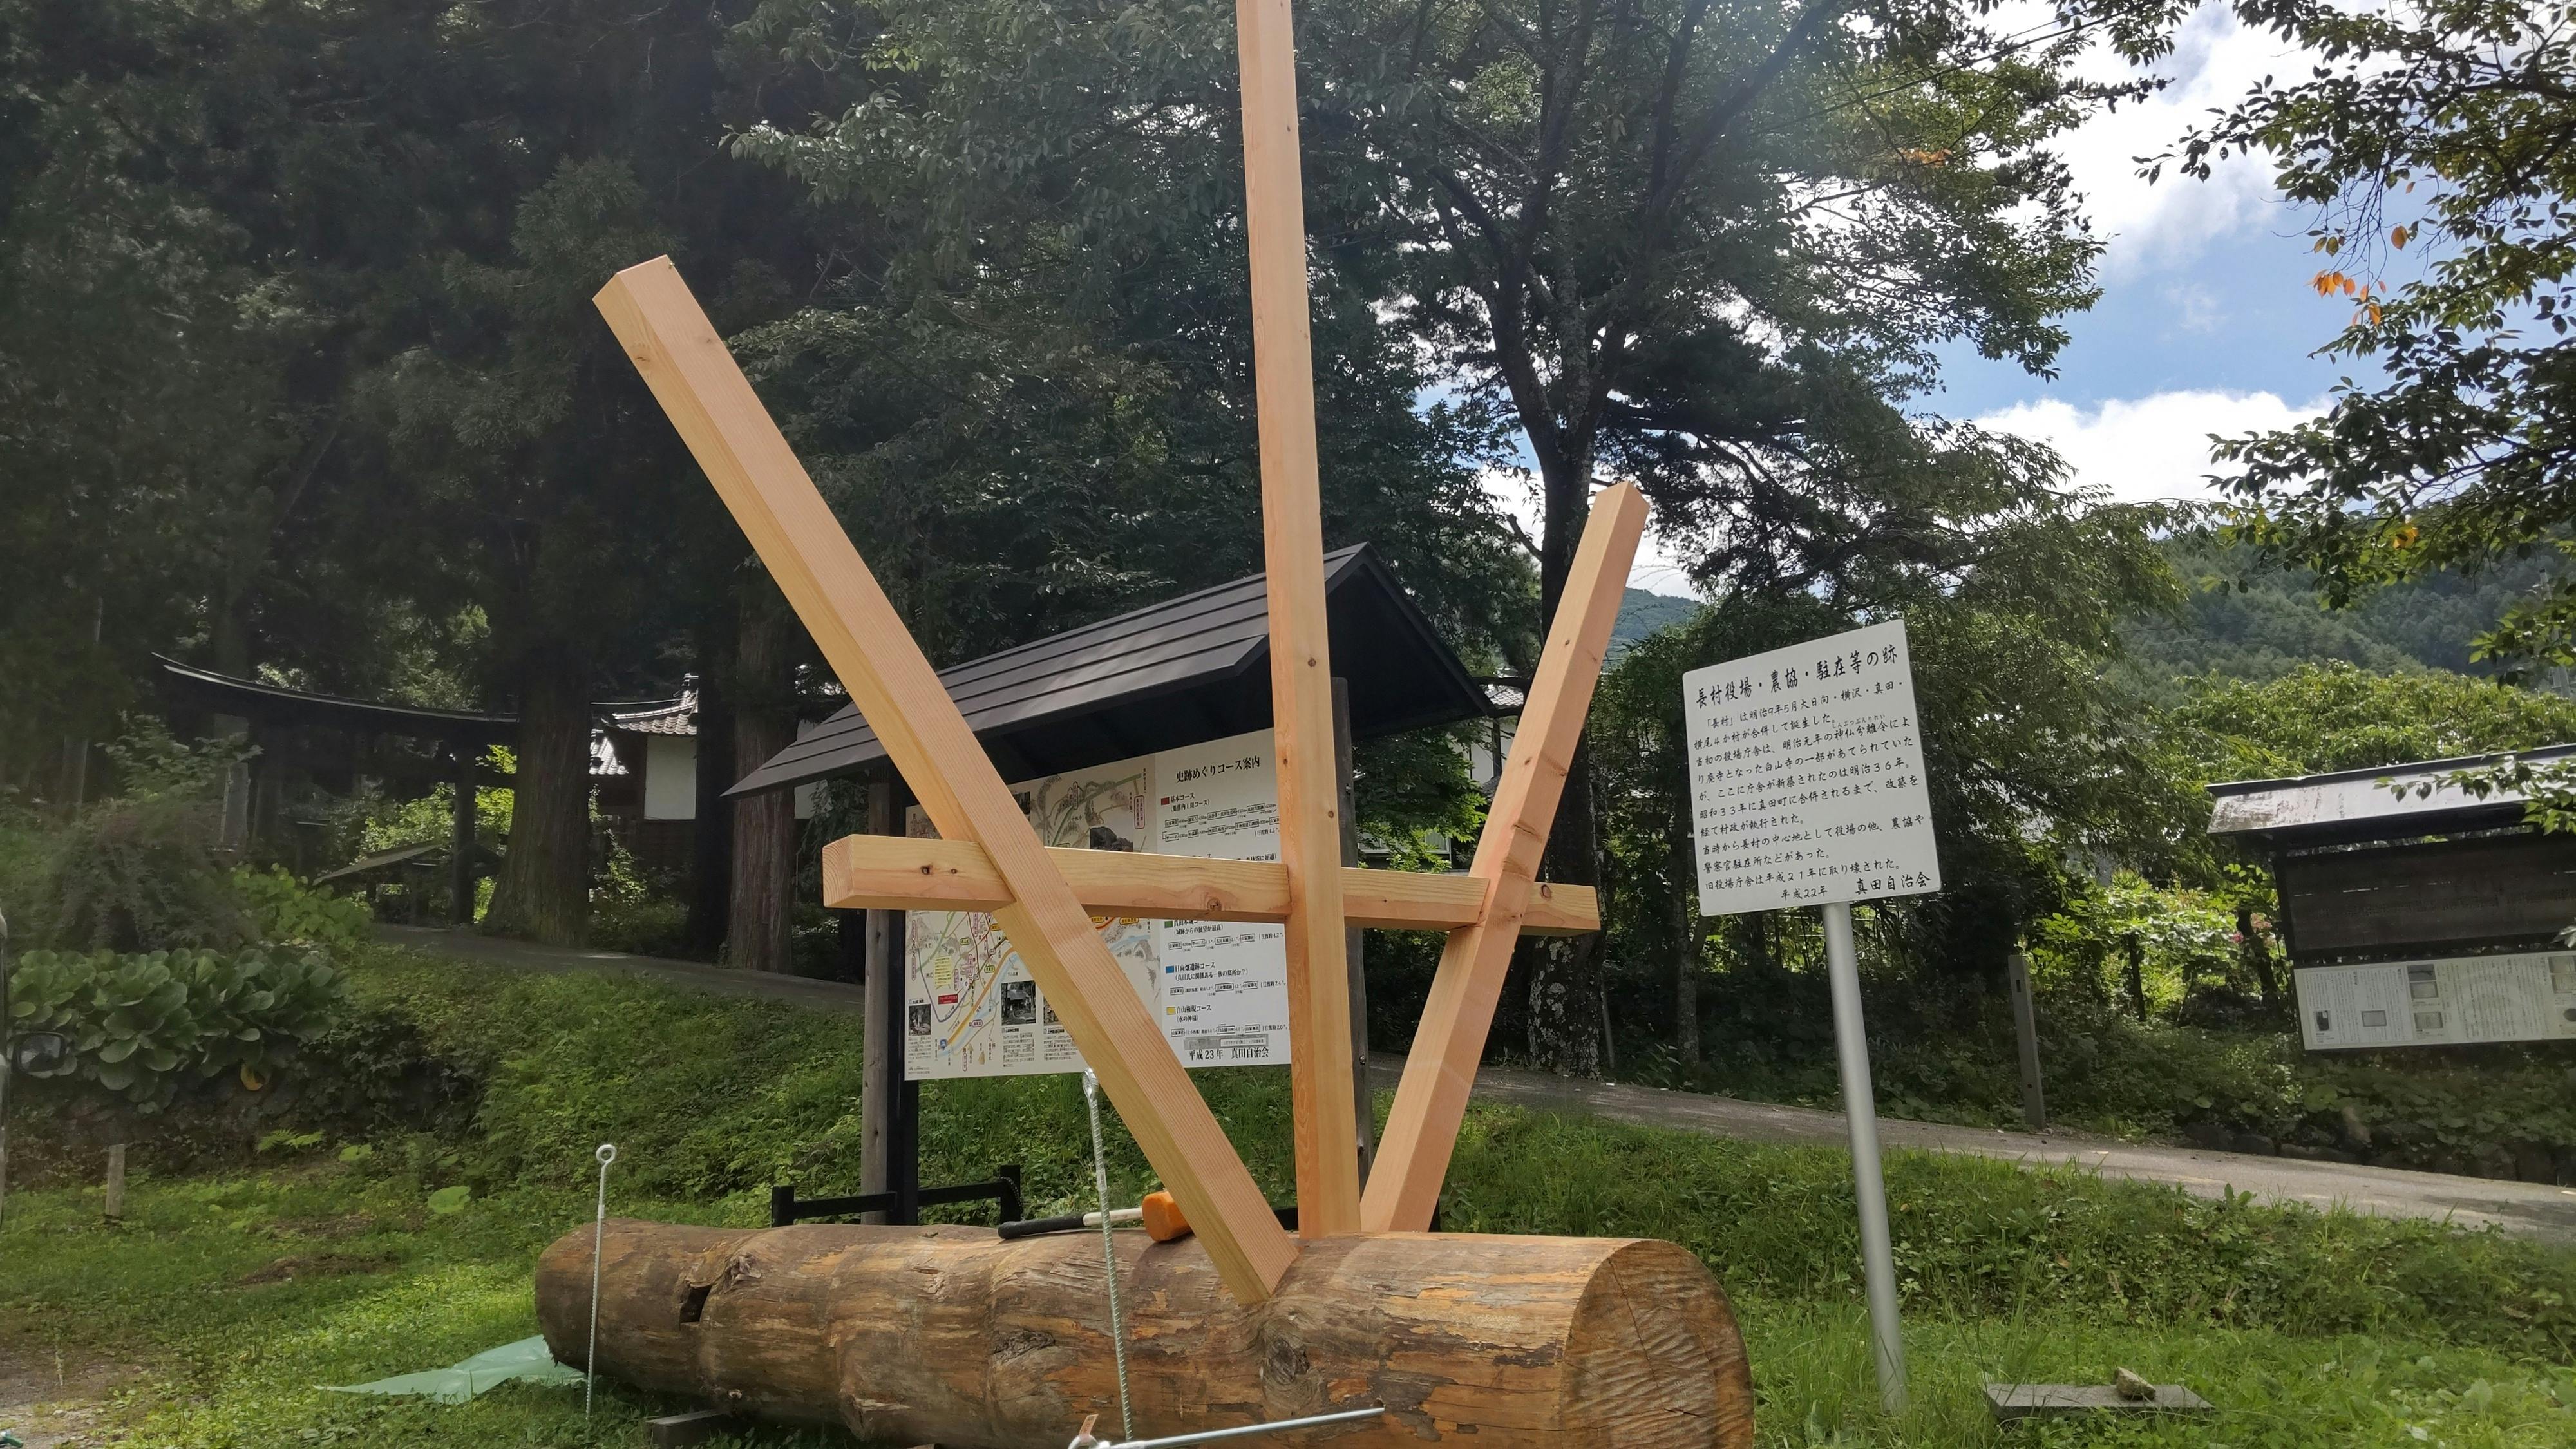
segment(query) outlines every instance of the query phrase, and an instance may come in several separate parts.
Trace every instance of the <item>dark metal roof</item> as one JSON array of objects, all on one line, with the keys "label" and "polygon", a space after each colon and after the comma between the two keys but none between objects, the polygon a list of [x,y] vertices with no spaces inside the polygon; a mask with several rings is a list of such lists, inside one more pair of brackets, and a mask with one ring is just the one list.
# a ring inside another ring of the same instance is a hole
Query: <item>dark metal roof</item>
[{"label": "dark metal roof", "polygon": [[[2206,787],[2215,804],[2208,834],[2247,837],[2274,847],[2346,844],[2499,828],[2522,823],[2525,797],[2505,789],[2474,799],[2446,780],[2453,773],[2517,760],[2538,762],[2576,757],[2576,745],[2556,745],[2524,751],[2406,763],[2297,777],[2212,784]],[[2407,786],[2402,796],[2393,786]]]},{"label": "dark metal roof", "polygon": [[451,744],[476,747],[511,743],[516,737],[519,721],[513,716],[418,708],[311,693],[220,674],[155,655],[164,672],[164,686],[175,700],[215,713],[283,725],[317,725],[362,734],[380,734],[440,740]]},{"label": "dark metal roof", "polygon": [[[1263,728],[1271,724],[1265,579],[1257,574],[950,667],[939,677],[1006,779],[1032,778]],[[1353,735],[1362,739],[1486,715],[1491,709],[1484,693],[1372,549],[1358,544],[1324,556],[1333,669],[1348,681]],[[855,707],[846,707],[733,786],[729,794],[752,794],[877,769],[886,753]]]}]

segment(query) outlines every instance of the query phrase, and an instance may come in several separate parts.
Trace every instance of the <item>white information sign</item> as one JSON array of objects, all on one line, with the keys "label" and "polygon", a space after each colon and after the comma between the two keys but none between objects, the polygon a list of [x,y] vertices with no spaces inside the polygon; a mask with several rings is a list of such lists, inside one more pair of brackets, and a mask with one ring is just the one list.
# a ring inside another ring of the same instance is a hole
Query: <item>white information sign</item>
[{"label": "white information sign", "polygon": [[[1279,848],[1271,732],[1266,730],[1011,786],[1042,840],[1050,845],[1248,860],[1275,860]],[[908,911],[905,935],[905,1074],[909,1080],[1079,1072],[1084,1062],[1034,980],[989,915],[963,912]],[[1094,924],[1186,1066],[1285,1064],[1289,1060],[1284,928],[1261,924],[1098,917]],[[906,825],[914,837],[934,834],[916,807]]]},{"label": "white information sign", "polygon": [[2576,953],[2548,952],[2347,966],[2303,967],[2294,972],[2304,1044],[2314,1050],[2513,1041],[2576,1039]]},{"label": "white information sign", "polygon": [[1904,625],[1898,620],[1690,672],[1683,679],[1701,913],[1718,915],[1917,894],[1941,888]]}]

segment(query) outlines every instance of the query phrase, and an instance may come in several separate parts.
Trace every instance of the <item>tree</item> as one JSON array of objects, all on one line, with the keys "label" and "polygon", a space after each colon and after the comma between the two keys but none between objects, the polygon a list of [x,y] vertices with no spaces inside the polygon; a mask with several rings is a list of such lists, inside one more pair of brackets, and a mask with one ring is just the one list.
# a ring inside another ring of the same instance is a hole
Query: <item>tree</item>
[{"label": "tree", "polygon": [[[2172,159],[2183,173],[2207,178],[2214,160],[2242,150],[2270,156],[2282,195],[2313,210],[2319,293],[2353,299],[2353,318],[2323,351],[2381,365],[2376,386],[2345,379],[2325,417],[2290,429],[2221,441],[2216,456],[2244,467],[2227,485],[2244,505],[2238,531],[2276,555],[2315,567],[2328,601],[2342,606],[2376,586],[2448,568],[2466,572],[2536,555],[2553,560],[2548,582],[2504,610],[2479,652],[2529,663],[2576,664],[2576,581],[2562,561],[2576,541],[2567,493],[2576,480],[2576,351],[2568,343],[2576,218],[2567,204],[2576,170],[2576,41],[2562,8],[2510,0],[2422,0],[2357,8],[2316,0],[2245,0],[2236,10],[2317,57],[2309,75],[2261,84],[2245,101],[2185,137]],[[2422,256],[2420,276],[2391,281],[2399,256]]]},{"label": "tree", "polygon": [[481,670],[492,694],[515,698],[521,718],[515,824],[491,916],[502,928],[553,941],[581,937],[590,877],[588,806],[592,701],[612,687],[672,683],[660,653],[713,609],[744,549],[588,300],[613,271],[666,250],[704,277],[723,325],[754,326],[788,309],[794,284],[822,263],[795,219],[792,188],[722,156],[725,127],[809,102],[793,73],[731,51],[732,25],[750,6],[680,9],[628,0],[528,0],[458,9],[386,0],[331,13],[281,6],[273,45],[322,60],[322,79],[288,95],[299,143],[333,162],[308,176],[277,155],[298,220],[321,237],[279,265],[336,306],[346,336],[334,378],[349,419],[326,507],[334,530],[320,553],[434,610],[476,606],[488,622]]},{"label": "tree", "polygon": [[[1387,247],[1400,317],[1473,394],[1507,408],[1534,460],[1543,526],[1533,540],[1542,620],[1555,611],[1592,488],[1609,476],[1636,478],[1656,505],[1659,530],[1705,587],[1741,596],[1844,595],[1855,576],[1919,560],[1938,573],[1976,527],[1950,500],[2010,475],[2026,495],[2048,487],[2046,461],[2036,452],[1902,411],[1935,377],[1934,346],[1953,339],[2044,372],[2064,338],[2053,315],[2090,303],[2093,241],[2046,141],[2119,91],[2083,85],[2068,73],[2087,7],[2042,32],[1995,35],[1969,6],[1718,3],[1577,4],[1328,3],[1312,10],[1308,45],[1320,214]],[[1588,939],[1534,943],[1524,989],[1531,1056],[1575,1072],[1596,1066]],[[1578,754],[1550,840],[1550,874],[1592,880],[1592,795],[1587,752]],[[2104,10],[2142,44],[2153,18]]]},{"label": "tree", "polygon": [[206,610],[295,501],[294,461],[306,446],[287,375],[290,361],[310,340],[313,318],[269,287],[250,234],[208,196],[231,132],[224,108],[201,103],[233,29],[194,6],[110,0],[95,4],[0,2],[0,116],[14,142],[0,162],[0,578],[0,666],[12,683],[0,707],[0,781],[49,797],[62,789],[47,766],[66,740],[109,738],[152,654],[194,634],[220,633],[221,612]]},{"label": "tree", "polygon": [[[753,28],[766,44],[835,63],[858,99],[807,127],[752,127],[740,149],[803,180],[842,233],[853,266],[795,316],[746,339],[752,372],[866,555],[887,559],[886,586],[935,658],[955,659],[1261,567],[1247,282],[1240,240],[1241,183],[1230,12],[1198,6],[1030,6],[1023,0],[878,5],[856,26],[839,6],[774,4]],[[1321,254],[1313,286],[1327,543],[1371,542],[1471,656],[1526,628],[1509,603],[1524,581],[1473,478],[1492,431],[1477,409],[1416,403],[1439,382],[1380,309],[1386,279],[1374,253]]]},{"label": "tree", "polygon": [[[2159,516],[2079,493],[1990,511],[1963,493],[1956,503],[1982,523],[1973,550],[1961,544],[1942,568],[1879,572],[1845,594],[1745,592],[1636,644],[1605,676],[1592,721],[1607,880],[1611,893],[1608,983],[1624,1000],[1614,1016],[1668,1023],[1677,1057],[1688,1067],[1697,1033],[1690,1013],[1719,928],[1699,920],[1681,679],[1689,670],[1837,632],[1867,618],[1901,614],[1907,624],[1944,890],[1938,895],[1881,902],[1873,910],[1875,934],[1931,988],[1955,982],[1996,987],[2023,925],[2058,908],[2070,888],[2068,862],[2100,857],[2163,862],[2170,857],[2175,820],[2198,789],[2165,780],[2163,746],[2105,670],[2129,616],[2177,602],[2148,528]],[[1669,1010],[1632,1008],[1639,999],[1670,1002]]]},{"label": "tree", "polygon": [[2390,766],[2428,760],[2524,749],[2576,740],[2576,701],[2499,682],[2428,670],[2398,674],[2374,673],[2337,661],[2304,666],[2278,679],[2260,682],[2212,678],[2193,683],[2189,698],[2159,721],[2159,732],[2177,754],[2176,768],[2195,790],[2200,784]]}]

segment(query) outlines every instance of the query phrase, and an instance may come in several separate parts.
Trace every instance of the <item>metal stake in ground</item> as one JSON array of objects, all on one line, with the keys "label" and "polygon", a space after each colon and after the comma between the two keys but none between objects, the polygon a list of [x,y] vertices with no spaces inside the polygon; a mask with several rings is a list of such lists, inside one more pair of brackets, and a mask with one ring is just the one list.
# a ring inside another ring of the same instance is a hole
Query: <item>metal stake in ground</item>
[{"label": "metal stake in ground", "polygon": [[593,1408],[596,1347],[599,1314],[601,1261],[604,1242],[605,1203],[609,1165],[616,1159],[617,1150],[614,1144],[601,1144],[593,1153],[599,1169],[595,1224],[589,1332],[585,1360],[585,1419],[589,1418]]},{"label": "metal stake in ground", "polygon": [[1890,1238],[1850,906],[1843,902],[1822,906],[1823,923],[1838,1056],[1853,1163],[1866,1290],[1878,1376],[1884,1409],[1891,1416],[1903,1414],[1907,1399],[1904,1360]]},{"label": "metal stake in ground", "polygon": [[1091,1129],[1100,1222],[1103,1238],[1106,1294],[1112,1339],[1123,1436],[1130,1441],[1135,1437],[1129,1388],[1125,1335],[1117,1285],[1117,1270],[1102,1130],[1099,1109],[1099,1086],[1096,1073],[1087,1067],[1082,1076]]}]

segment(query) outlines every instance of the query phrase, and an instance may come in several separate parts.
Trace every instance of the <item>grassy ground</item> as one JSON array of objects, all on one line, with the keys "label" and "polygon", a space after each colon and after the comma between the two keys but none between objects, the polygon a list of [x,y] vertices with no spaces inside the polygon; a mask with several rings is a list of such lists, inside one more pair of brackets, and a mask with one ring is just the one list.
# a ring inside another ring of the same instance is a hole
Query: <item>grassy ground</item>
[{"label": "grassy ground", "polygon": [[[1970,1160],[1900,1156],[1889,1164],[1917,1405],[1900,1423],[1878,1418],[1859,1304],[1846,1163],[1832,1151],[1763,1147],[1478,1108],[1452,1170],[1451,1217],[1457,1227],[1667,1236],[1700,1252],[1734,1294],[1753,1355],[1766,1444],[2116,1444],[2553,1446],[2576,1444],[2576,1254],[2421,1225],[2253,1206]],[[142,1152],[124,1226],[100,1223],[96,1188],[57,1186],[14,1196],[0,1238],[0,1382],[130,1365],[94,1440],[147,1446],[641,1444],[641,1419],[674,1408],[608,1387],[586,1425],[579,1390],[506,1388],[459,1408],[326,1394],[313,1387],[445,1364],[534,1331],[528,1276],[541,1245],[588,1220],[589,1147],[620,1143],[615,1211],[691,1221],[756,1223],[774,1175],[822,1193],[848,1184],[858,1027],[849,1019],[601,979],[514,977],[387,953],[359,968],[370,1008],[414,1020],[433,1048],[483,1085],[473,1132],[312,1142],[233,1171],[162,1179]],[[935,1180],[1023,1162],[1036,1206],[1074,1197],[1088,1169],[1078,1092],[1067,1079],[937,1086],[927,1094],[926,1169]],[[1998,1432],[1984,1419],[1981,1380],[2102,1380],[2115,1364],[2195,1386],[2226,1410],[2206,1424]],[[1203,1078],[1258,1174],[1277,1188],[1286,1173],[1283,1083],[1249,1071]],[[1145,1185],[1144,1164],[1122,1140],[1115,1154],[1125,1192]],[[842,1443],[838,1435],[767,1433],[758,1444]]]}]

